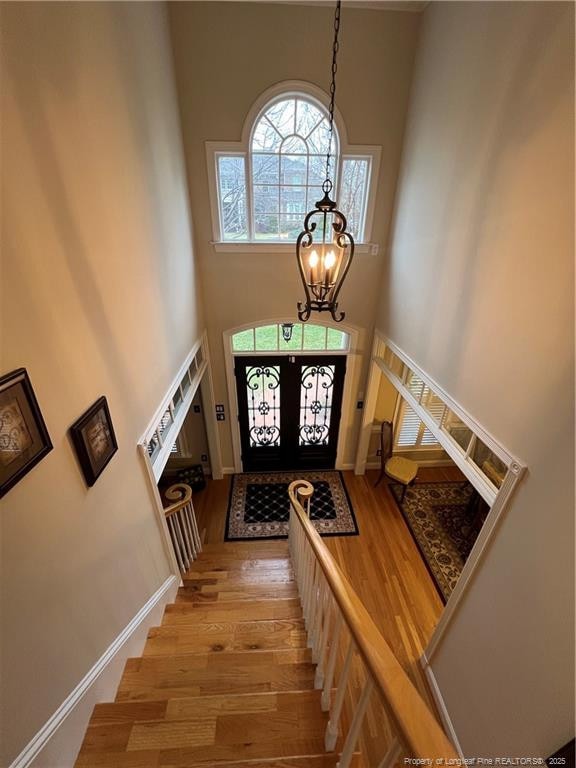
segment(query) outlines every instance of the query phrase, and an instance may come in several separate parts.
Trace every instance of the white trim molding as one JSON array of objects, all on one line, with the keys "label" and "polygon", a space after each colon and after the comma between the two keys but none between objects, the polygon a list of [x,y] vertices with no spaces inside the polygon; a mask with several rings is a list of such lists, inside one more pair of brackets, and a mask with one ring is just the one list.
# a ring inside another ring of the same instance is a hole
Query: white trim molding
[{"label": "white trim molding", "polygon": [[[248,111],[243,127],[240,141],[205,141],[210,208],[211,212],[213,239],[212,243],[216,252],[230,252],[243,253],[284,251],[287,247],[292,253],[296,243],[271,242],[267,243],[253,240],[237,241],[223,241],[220,224],[217,160],[219,155],[236,156],[245,159],[245,172],[246,176],[248,216],[250,216],[251,196],[251,169],[250,152],[252,131],[261,114],[275,101],[285,97],[304,96],[316,103],[321,110],[326,113],[330,101],[329,94],[314,84],[306,81],[290,80],[277,83],[260,94]],[[366,159],[369,164],[369,176],[367,181],[362,242],[356,243],[356,252],[378,255],[379,245],[370,242],[373,224],[382,150],[380,145],[348,145],[346,126],[341,114],[336,106],[334,114],[334,122],[338,139],[337,144],[338,166],[335,170],[336,187],[342,175],[342,159]]]},{"label": "white trim molding", "polygon": [[343,463],[347,438],[351,432],[356,412],[354,406],[353,387],[361,354],[359,350],[359,342],[360,328],[343,322],[336,324],[319,319],[314,319],[314,324],[344,332],[349,335],[349,344],[347,349],[339,350],[303,350],[282,352],[281,350],[257,351],[246,353],[234,353],[232,346],[232,336],[242,330],[289,322],[293,322],[293,318],[269,318],[231,328],[223,332],[223,341],[226,376],[229,402],[230,428],[233,448],[234,464],[233,472],[239,473],[243,471],[242,465],[236,382],[234,370],[234,355],[248,354],[261,356],[304,355],[343,355],[347,358],[337,450],[335,469],[345,469],[350,467]]},{"label": "white trim molding", "polygon": [[464,759],[464,755],[452,721],[433,671],[429,664],[426,653],[423,653],[420,659],[420,663],[427,679],[432,696],[436,704],[443,724],[446,731],[460,758]]},{"label": "white trim molding", "polygon": [[159,622],[165,604],[175,599],[178,583],[177,578],[171,574],[148,600],[44,725],[8,768],[64,768],[72,768],[83,739],[94,705],[99,701],[113,698],[121,676],[126,659],[141,654],[149,628]]},{"label": "white trim molding", "polygon": [[[138,443],[137,449],[142,459],[159,530],[161,534],[164,550],[173,574],[180,580],[180,572],[169,532],[157,483],[170,456],[170,452],[193,401],[196,392],[201,389],[204,407],[203,411],[209,449],[211,470],[213,479],[223,479],[221,447],[215,411],[215,403],[207,335],[205,330],[199,340],[195,343],[178,372],[162,402]],[[165,413],[170,413],[171,422],[162,433],[161,424]],[[150,442],[154,437],[158,443],[158,450],[151,454],[149,448]]]},{"label": "white trim molding", "polygon": [[[411,406],[437,439],[442,447],[470,482],[489,504],[490,510],[471,551],[426,649],[426,659],[430,662],[465,593],[473,574],[480,564],[483,554],[497,527],[500,517],[510,504],[514,492],[526,470],[526,466],[509,452],[491,435],[431,377],[416,364],[408,355],[376,329],[374,336],[373,346],[362,425],[358,445],[355,469],[356,474],[364,474],[366,465],[381,376],[386,376],[400,394]],[[471,431],[476,436],[506,465],[507,471],[499,488],[493,485],[470,459],[470,448],[474,443],[475,436],[471,439],[468,451],[461,450],[442,427],[442,420],[438,424],[405,385],[410,372],[415,373]],[[405,370],[399,375],[390,367],[386,359],[390,351],[403,366]]]}]

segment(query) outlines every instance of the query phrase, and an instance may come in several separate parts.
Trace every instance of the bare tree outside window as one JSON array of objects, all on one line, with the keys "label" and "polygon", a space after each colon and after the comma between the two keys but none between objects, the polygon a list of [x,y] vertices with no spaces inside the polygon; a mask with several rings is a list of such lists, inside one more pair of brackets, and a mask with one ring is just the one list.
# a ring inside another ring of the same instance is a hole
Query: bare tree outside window
[{"label": "bare tree outside window", "polygon": [[[219,155],[217,165],[221,236],[226,241],[244,240],[259,241],[294,242],[302,228],[304,216],[323,197],[322,184],[326,176],[326,156],[329,146],[329,125],[326,111],[300,95],[276,101],[261,114],[253,128],[249,154]],[[361,239],[369,174],[369,158],[343,158],[341,182],[338,186],[339,142],[336,132],[332,140],[331,176],[338,192],[339,207],[348,218],[349,229],[357,239]]]}]

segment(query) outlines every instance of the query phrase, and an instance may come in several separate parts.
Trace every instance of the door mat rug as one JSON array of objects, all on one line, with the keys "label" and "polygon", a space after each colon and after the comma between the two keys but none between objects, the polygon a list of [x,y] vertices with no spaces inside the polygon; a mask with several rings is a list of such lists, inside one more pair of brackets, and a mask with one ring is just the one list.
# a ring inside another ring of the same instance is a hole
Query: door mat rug
[{"label": "door mat rug", "polygon": [[389,487],[406,521],[414,539],[433,578],[442,599],[445,603],[452,592],[479,532],[478,519],[471,514],[469,508],[473,490],[471,485],[460,482],[417,483],[407,489],[404,501],[399,503],[404,486],[392,483]]},{"label": "door mat rug", "polygon": [[289,472],[247,473],[233,475],[231,486],[227,517],[225,540],[230,541],[257,539],[278,539],[287,538],[290,507],[288,485],[295,480],[302,479],[309,481],[315,487],[311,500],[311,510],[310,517],[317,531],[323,536],[359,535],[358,527],[341,472],[337,471],[294,471]]}]

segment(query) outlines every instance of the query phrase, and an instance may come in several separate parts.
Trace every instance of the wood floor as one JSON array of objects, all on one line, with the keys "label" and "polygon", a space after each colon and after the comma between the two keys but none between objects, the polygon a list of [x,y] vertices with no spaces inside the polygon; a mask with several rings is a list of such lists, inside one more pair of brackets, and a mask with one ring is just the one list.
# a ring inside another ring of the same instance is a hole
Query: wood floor
[{"label": "wood floor", "polygon": [[[377,488],[373,488],[378,472],[369,470],[365,476],[357,476],[351,471],[343,472],[346,485],[357,519],[360,535],[347,537],[326,537],[324,540],[409,676],[425,698],[430,701],[429,691],[420,666],[419,661],[443,610],[443,604],[407,526],[384,480]],[[220,481],[208,481],[206,489],[194,495],[193,500],[200,530],[205,530],[205,540],[209,545],[223,542],[231,478],[227,477]],[[456,467],[423,468],[419,470],[418,482],[428,482],[465,479]]]},{"label": "wood floor", "polygon": [[[142,657],[128,659],[114,702],[96,705],[75,765],[81,768],[335,768],[342,743],[340,738],[334,753],[326,754],[323,740],[328,716],[321,708],[319,691],[314,689],[315,670],[286,541],[223,543],[230,482],[230,478],[216,482],[209,481],[205,490],[194,495],[195,510],[204,541],[203,551],[185,576],[175,602],[165,608],[161,626],[150,629]],[[401,515],[385,483],[374,490],[374,474],[359,478],[347,471],[345,480],[361,535],[324,539],[415,685],[433,707],[418,661],[442,610],[442,603]],[[393,734],[380,700],[372,696],[354,762],[354,768],[374,768],[388,750]],[[345,735],[366,677],[360,658],[355,655],[340,724]],[[456,470],[420,470],[420,481],[461,479]],[[337,681],[347,642],[338,645]]]},{"label": "wood floor", "polygon": [[[321,710],[320,691],[314,689],[315,671],[286,542],[252,542],[237,544],[207,544],[184,578],[175,603],[166,606],[162,625],[150,630],[142,657],[128,659],[114,702],[96,705],[76,762],[76,768],[336,768],[338,752],[326,754],[323,739],[329,715]],[[359,754],[354,755],[353,768],[367,768]]]}]

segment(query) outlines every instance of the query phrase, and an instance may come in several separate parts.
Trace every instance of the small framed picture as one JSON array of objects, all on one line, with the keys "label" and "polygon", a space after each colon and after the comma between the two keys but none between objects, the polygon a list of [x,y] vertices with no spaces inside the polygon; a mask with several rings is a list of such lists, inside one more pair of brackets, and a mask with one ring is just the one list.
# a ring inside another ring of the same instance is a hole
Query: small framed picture
[{"label": "small framed picture", "polygon": [[89,487],[93,486],[96,481],[117,450],[118,447],[106,398],[102,395],[70,428],[70,434],[86,482]]},{"label": "small framed picture", "polygon": [[21,368],[0,377],[0,499],[14,486],[43,458],[52,450],[52,444],[29,378],[26,369]]}]

